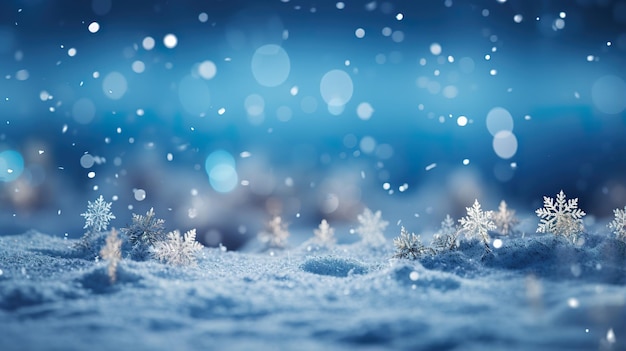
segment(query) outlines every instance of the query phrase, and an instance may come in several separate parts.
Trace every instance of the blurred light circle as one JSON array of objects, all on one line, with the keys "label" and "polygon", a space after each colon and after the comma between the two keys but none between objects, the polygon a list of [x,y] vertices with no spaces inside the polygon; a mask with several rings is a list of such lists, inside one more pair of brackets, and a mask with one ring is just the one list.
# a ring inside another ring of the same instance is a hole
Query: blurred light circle
[{"label": "blurred light circle", "polygon": [[317,100],[314,97],[310,96],[306,96],[301,100],[300,105],[302,111],[308,114],[314,113],[317,110],[318,104]]},{"label": "blurred light circle", "polygon": [[323,99],[328,105],[337,106],[345,105],[351,98],[353,94],[353,83],[351,78],[345,71],[339,70],[332,70],[323,75],[320,85],[320,91]]},{"label": "blurred light circle", "polygon": [[513,119],[509,111],[501,107],[496,107],[491,109],[488,113],[486,118],[486,122],[487,128],[492,136],[495,136],[498,132],[503,131],[507,131],[512,132],[514,124]]},{"label": "blurred light circle", "polygon": [[155,42],[154,38],[148,36],[144,38],[142,42],[142,46],[145,50],[149,51],[153,49],[155,46]]},{"label": "blurred light circle", "polygon": [[503,159],[510,159],[516,154],[518,146],[518,141],[514,134],[506,130],[504,130],[499,132],[494,136],[493,141],[493,148],[497,156]]},{"label": "blurred light circle", "polygon": [[137,201],[141,201],[145,200],[146,196],[146,191],[143,189],[134,189],[133,191],[135,200]]},{"label": "blurred light circle", "polygon": [[123,97],[126,92],[128,87],[126,78],[122,74],[115,71],[108,74],[104,79],[102,84],[102,88],[105,95],[110,99],[117,100]]},{"label": "blurred light circle", "polygon": [[198,67],[198,74],[203,78],[207,80],[209,80],[213,78],[216,74],[217,70],[216,66],[212,61],[206,60],[201,63]]},{"label": "blurred light circle", "polygon": [[178,40],[175,34],[169,33],[170,34],[166,34],[163,39],[163,42],[166,48],[172,49],[176,47],[178,43]]},{"label": "blurred light circle", "polygon": [[591,94],[592,100],[597,109],[606,114],[618,114],[622,112],[626,109],[626,84],[622,78],[612,75],[607,75],[600,78],[593,83]]},{"label": "blurred light circle", "polygon": [[430,46],[430,50],[431,54],[437,56],[441,54],[442,52],[442,48],[440,44],[438,43],[432,43]]},{"label": "blurred light circle", "polygon": [[95,116],[96,111],[96,107],[90,99],[86,98],[81,98],[74,103],[72,107],[72,116],[75,121],[80,124],[88,124],[92,121]]},{"label": "blurred light circle", "polygon": [[89,24],[88,28],[89,32],[94,33],[98,32],[100,28],[100,26],[98,22],[93,22]]},{"label": "blurred light circle", "polygon": [[222,193],[226,193],[231,191],[238,185],[238,173],[237,175],[235,160],[230,153],[224,150],[216,150],[208,156],[205,162],[205,169],[209,178],[210,184],[215,191]]},{"label": "blurred light circle", "polygon": [[136,73],[143,73],[145,70],[145,65],[143,61],[137,60],[132,63],[132,70]]},{"label": "blurred light circle", "polygon": [[373,152],[376,148],[377,144],[375,139],[369,136],[365,136],[360,140],[359,147],[362,152],[366,154],[369,154]]},{"label": "blurred light circle", "polygon": [[201,79],[188,75],[181,80],[178,87],[179,100],[185,111],[192,115],[197,116],[201,115],[209,110],[211,103],[210,91],[206,83]]},{"label": "blurred light circle", "polygon": [[0,153],[0,181],[6,182],[10,182],[15,180],[21,175],[24,170],[24,160],[21,154],[14,150],[6,150]]},{"label": "blurred light circle", "polygon": [[95,160],[93,156],[89,154],[84,154],[80,159],[80,166],[86,169],[90,168],[95,164]]},{"label": "blurred light circle", "polygon": [[372,106],[367,102],[363,102],[358,105],[357,110],[357,114],[360,119],[365,120],[369,120],[373,114],[374,110]]},{"label": "blurred light circle", "polygon": [[253,55],[251,65],[252,72],[256,80],[260,85],[268,87],[275,87],[285,82],[289,75],[290,71],[290,60],[288,55],[284,49],[278,45],[272,44],[264,45],[258,48]]}]

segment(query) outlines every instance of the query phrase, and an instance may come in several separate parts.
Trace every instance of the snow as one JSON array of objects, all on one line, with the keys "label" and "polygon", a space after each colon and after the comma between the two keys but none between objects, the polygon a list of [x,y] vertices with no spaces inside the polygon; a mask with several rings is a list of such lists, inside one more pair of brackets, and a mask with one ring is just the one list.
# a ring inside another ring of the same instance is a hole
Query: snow
[{"label": "snow", "polygon": [[124,259],[119,263],[117,282],[110,282],[105,261],[84,257],[71,249],[75,242],[30,230],[22,235],[0,236],[0,350],[108,350],[115,349],[158,350],[225,349],[233,350],[256,349],[340,350],[351,349],[401,349],[526,350],[530,349],[617,350],[626,348],[626,243],[615,239],[609,233],[584,234],[585,244],[576,247],[562,237],[549,234],[501,237],[503,246],[486,255],[484,247],[479,241],[462,241],[459,249],[415,261],[392,258],[391,245],[374,249],[360,243],[340,244],[331,249],[303,246],[269,252],[225,252],[218,248],[204,248],[197,266],[181,267],[162,264],[152,260],[141,262]]}]

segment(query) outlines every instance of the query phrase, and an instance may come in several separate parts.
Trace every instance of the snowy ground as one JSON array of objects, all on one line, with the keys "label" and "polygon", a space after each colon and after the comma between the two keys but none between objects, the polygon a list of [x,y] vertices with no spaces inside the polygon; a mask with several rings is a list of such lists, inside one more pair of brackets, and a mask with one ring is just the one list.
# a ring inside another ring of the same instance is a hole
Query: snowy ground
[{"label": "snowy ground", "polygon": [[306,244],[287,250],[270,253],[234,252],[205,248],[197,267],[173,267],[153,261],[138,262],[125,259],[120,263],[118,281],[111,286],[104,263],[74,256],[69,248],[75,242],[32,231],[20,235],[0,237],[0,350],[226,350],[340,350],[344,349],[521,350],[626,350],[626,244],[610,238],[608,234],[587,234],[580,248],[552,235],[531,235],[503,238],[503,246],[486,256],[481,243],[464,243],[458,251],[416,261],[390,259],[393,253],[391,243],[384,249],[373,250],[358,243],[339,245],[333,249],[307,250]]}]

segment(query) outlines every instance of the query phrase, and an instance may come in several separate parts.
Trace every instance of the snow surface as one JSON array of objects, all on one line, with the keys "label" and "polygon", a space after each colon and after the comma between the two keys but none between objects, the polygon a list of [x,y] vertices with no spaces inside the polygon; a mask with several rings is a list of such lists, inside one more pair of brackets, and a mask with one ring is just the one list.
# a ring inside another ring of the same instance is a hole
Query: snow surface
[{"label": "snow surface", "polygon": [[233,252],[212,248],[204,248],[197,267],[175,267],[152,261],[139,262],[123,259],[119,265],[117,283],[110,284],[105,262],[78,255],[72,248],[76,242],[32,231],[19,235],[0,237],[0,350],[345,350],[420,349],[437,350],[626,350],[626,243],[614,239],[607,233],[584,235],[585,243],[578,247],[554,235],[501,236],[504,246],[487,255],[481,242],[462,242],[459,250],[416,261],[389,259],[393,254],[390,242],[384,248],[372,249],[360,243],[339,245],[331,249],[311,247],[306,242],[290,249],[261,252]]}]

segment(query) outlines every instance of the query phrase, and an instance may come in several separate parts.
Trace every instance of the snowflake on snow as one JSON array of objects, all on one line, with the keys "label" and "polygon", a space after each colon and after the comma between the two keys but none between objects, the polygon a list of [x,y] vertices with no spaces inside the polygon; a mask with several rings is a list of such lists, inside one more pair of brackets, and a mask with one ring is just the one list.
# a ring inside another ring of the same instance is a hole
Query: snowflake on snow
[{"label": "snowflake on snow", "polygon": [[364,212],[357,216],[360,226],[353,231],[361,236],[362,242],[374,246],[382,246],[385,242],[384,231],[389,223],[381,218],[381,211],[372,212],[369,208],[365,208]]},{"label": "snowflake on snow", "polygon": [[177,229],[176,230],[167,234],[167,239],[156,243],[151,250],[153,258],[165,263],[182,266],[197,265],[197,257],[203,247],[200,243],[196,241],[196,229],[188,230],[182,237]]},{"label": "snowflake on snow", "polygon": [[431,248],[427,247],[422,244],[421,237],[413,233],[409,233],[402,225],[400,236],[393,239],[393,243],[396,249],[396,252],[393,257],[398,258],[410,259],[414,260],[428,254],[433,254],[436,252]]},{"label": "snowflake on snow", "polygon": [[492,220],[492,211],[482,211],[481,206],[477,199],[476,199],[472,207],[466,207],[467,216],[459,219],[462,228],[461,229],[465,234],[468,239],[478,239],[482,241],[486,247],[487,251],[491,251],[489,244],[490,239],[488,231],[496,229],[496,226]]},{"label": "snowflake on snow", "polygon": [[506,203],[503,199],[499,205],[497,212],[493,212],[492,218],[498,232],[503,235],[508,235],[512,233],[513,229],[519,222],[519,221],[515,215],[515,210],[509,210]]},{"label": "snowflake on snow", "polygon": [[111,207],[112,203],[105,202],[103,197],[101,194],[98,199],[94,202],[88,201],[88,208],[86,212],[80,215],[85,218],[85,224],[83,229],[90,228],[91,232],[96,233],[106,231],[110,220],[116,218],[111,212]]},{"label": "snowflake on snow", "polygon": [[273,248],[283,248],[286,246],[287,240],[290,234],[287,228],[288,224],[282,221],[282,218],[279,216],[274,216],[272,220],[268,222],[266,230],[262,231],[258,233],[258,239],[268,247]]},{"label": "snowflake on snow", "polygon": [[118,236],[118,232],[113,228],[110,233],[107,237],[105,246],[100,250],[100,255],[103,259],[108,260],[108,275],[112,284],[116,281],[117,272],[117,268],[118,264],[121,259],[121,248],[122,240]]},{"label": "snowflake on snow", "polygon": [[327,246],[331,246],[335,244],[336,240],[334,236],[334,228],[330,227],[330,226],[326,219],[323,219],[319,225],[318,228],[314,230],[314,242],[315,242],[321,245]]},{"label": "snowflake on snow", "polygon": [[129,227],[121,229],[122,233],[127,237],[128,241],[132,246],[132,256],[137,259],[143,259],[147,258],[151,247],[167,238],[164,229],[164,220],[156,218],[152,207],[146,214],[146,216],[134,214],[132,216],[132,223]]},{"label": "snowflake on snow", "polygon": [[614,219],[608,224],[608,228],[616,235],[617,239],[621,240],[626,242],[626,205],[623,210],[618,209],[614,209]]},{"label": "snowflake on snow", "polygon": [[456,249],[458,246],[458,240],[459,226],[455,224],[455,222],[448,213],[445,218],[441,223],[440,231],[434,234],[433,239],[431,246],[437,251],[447,251]]},{"label": "snowflake on snow", "polygon": [[552,233],[556,235],[562,235],[569,239],[575,243],[577,236],[584,230],[582,219],[585,215],[585,212],[578,208],[578,198],[566,200],[566,196],[562,190],[557,194],[556,203],[553,198],[544,196],[544,207],[536,210],[537,217],[540,217],[540,222],[536,231],[540,233]]}]

